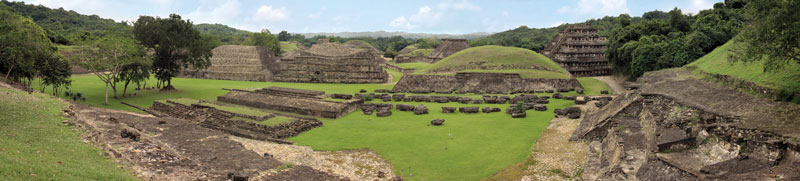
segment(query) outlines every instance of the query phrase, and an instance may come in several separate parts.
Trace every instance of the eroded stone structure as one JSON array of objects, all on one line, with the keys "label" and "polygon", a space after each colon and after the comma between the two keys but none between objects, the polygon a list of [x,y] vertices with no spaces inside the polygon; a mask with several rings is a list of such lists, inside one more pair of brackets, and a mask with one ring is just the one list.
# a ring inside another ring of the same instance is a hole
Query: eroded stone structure
[{"label": "eroded stone structure", "polygon": [[218,101],[221,102],[262,109],[274,110],[278,111],[336,119],[356,109],[362,100],[353,100],[342,102],[324,100],[323,96],[315,96],[314,91],[310,91],[297,89],[274,87],[266,88],[252,91],[242,90],[231,90],[228,94],[218,97]]},{"label": "eroded stone structure", "polygon": [[583,89],[579,82],[575,79],[543,79],[545,78],[529,79],[521,78],[519,74],[513,73],[492,73],[470,72],[459,72],[455,76],[441,75],[404,75],[394,87],[392,91],[403,92],[428,93],[439,91],[470,92],[475,93],[498,93],[521,92],[531,92],[545,90],[556,90],[560,89],[571,90],[576,90]]},{"label": "eroded stone structure", "polygon": [[213,57],[211,57],[210,61],[212,65],[205,70],[195,70],[191,69],[183,71],[181,76],[185,77],[214,79],[227,80],[262,81],[272,81],[272,73],[277,67],[278,58],[271,52],[264,47],[232,45],[223,45],[212,50]]},{"label": "eroded stone structure", "polygon": [[337,43],[328,43],[326,39],[320,39],[320,43],[313,45],[310,49],[296,51],[293,55],[281,59],[279,71],[275,73],[274,80],[282,82],[308,82],[331,83],[383,83],[388,81],[388,75],[382,66],[385,62],[379,56],[374,54],[367,50],[353,48]]},{"label": "eroded stone structure", "polygon": [[211,66],[204,70],[197,70],[189,69],[182,72],[181,77],[231,80],[260,81],[295,82],[328,83],[383,83],[388,81],[388,74],[383,69],[384,61],[378,50],[363,48],[355,48],[360,44],[345,45],[327,42],[327,39],[320,39],[319,43],[307,49],[299,49],[280,59],[264,47],[231,45],[220,46],[212,50]]},{"label": "eroded stone structure", "polygon": [[605,59],[606,41],[606,37],[602,37],[598,34],[598,30],[593,28],[590,24],[579,24],[570,26],[555,36],[549,45],[541,53],[550,58],[559,64],[574,76],[591,76],[610,75],[611,68],[609,62]]},{"label": "eroded stone structure", "polygon": [[442,39],[442,41],[440,45],[432,52],[430,56],[433,60],[433,62],[443,59],[462,50],[470,48],[469,44],[468,44],[466,39]]}]

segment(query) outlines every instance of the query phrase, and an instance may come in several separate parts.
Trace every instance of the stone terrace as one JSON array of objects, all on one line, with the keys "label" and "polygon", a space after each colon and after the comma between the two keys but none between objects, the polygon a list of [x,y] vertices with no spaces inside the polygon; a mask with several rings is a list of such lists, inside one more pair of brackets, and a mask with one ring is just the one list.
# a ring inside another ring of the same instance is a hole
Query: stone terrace
[{"label": "stone terrace", "polygon": [[443,39],[441,44],[432,52],[430,56],[433,60],[432,62],[436,62],[449,56],[458,52],[459,51],[470,48],[469,44],[468,44],[466,39]]},{"label": "stone terrace", "polygon": [[268,68],[273,68],[277,58],[269,51],[262,47],[233,45],[223,45],[212,50],[213,56],[210,60],[211,66],[204,70],[187,70],[183,72],[183,77],[202,78],[228,80],[263,81],[272,81],[272,71]]},{"label": "stone terrace", "polygon": [[484,92],[488,93],[495,92],[499,92],[504,93],[516,91],[529,92],[540,90],[575,89],[583,89],[580,84],[576,79],[527,79],[521,78],[519,74],[513,73],[489,73],[467,72],[459,72],[455,76],[441,75],[404,75],[396,85],[393,90],[399,92],[426,92],[443,91],[472,92],[477,93]]},{"label": "stone terrace", "polygon": [[273,94],[274,92],[267,91],[266,93],[262,90],[251,91],[239,90],[231,90],[228,94],[218,97],[218,101],[221,102],[257,108],[281,111],[305,115],[318,116],[328,118],[338,118],[356,109],[357,100],[343,103],[343,102],[328,101],[318,97],[312,98],[307,97],[289,96],[285,94]]},{"label": "stone terrace", "polygon": [[542,53],[558,63],[572,74],[576,76],[590,76],[609,75],[611,68],[606,59],[605,61],[606,37],[599,36],[598,31],[588,24],[578,24],[569,27],[556,35],[548,46]]}]

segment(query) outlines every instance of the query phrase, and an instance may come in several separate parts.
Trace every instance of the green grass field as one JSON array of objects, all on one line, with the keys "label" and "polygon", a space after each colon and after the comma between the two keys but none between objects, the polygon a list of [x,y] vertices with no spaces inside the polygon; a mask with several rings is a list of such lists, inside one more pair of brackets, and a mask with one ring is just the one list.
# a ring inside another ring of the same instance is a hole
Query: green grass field
[{"label": "green grass field", "polygon": [[421,62],[406,63],[402,63],[386,62],[391,64],[406,69],[422,69],[432,65],[433,64]]},{"label": "green grass field", "polygon": [[471,69],[478,69],[482,66],[515,65],[527,67],[532,66],[538,66],[550,69],[556,72],[566,73],[566,71],[553,61],[546,57],[533,51],[521,48],[490,45],[486,46],[473,47],[456,53],[427,67],[417,70],[414,74],[421,74],[445,72],[453,72]]},{"label": "green grass field", "polygon": [[391,75],[393,79],[392,78],[392,83],[397,83],[404,74],[403,73],[392,69],[385,68],[383,69],[387,71],[387,73]]},{"label": "green grass field", "polygon": [[[523,119],[513,119],[503,112],[487,114],[481,113],[470,115],[459,113],[445,115],[441,113],[441,106],[461,107],[460,103],[425,103],[429,109],[430,114],[417,116],[409,112],[394,111],[392,116],[383,118],[363,115],[359,110],[335,120],[321,119],[325,125],[290,139],[300,145],[309,146],[316,150],[333,150],[366,149],[373,150],[391,163],[395,172],[410,180],[474,180],[486,177],[527,158],[534,143],[553,115],[552,110],[574,104],[569,101],[551,100],[548,111],[542,112],[528,111],[528,117]],[[279,86],[324,91],[328,93],[339,93],[352,94],[360,90],[391,89],[394,84],[330,84],[261,82],[176,78],[172,81],[178,91],[164,92],[154,90],[132,91],[139,95],[117,99],[110,98],[111,105],[103,105],[103,83],[93,75],[74,75],[72,90],[84,93],[87,98],[86,104],[93,106],[132,111],[139,111],[118,103],[122,101],[143,107],[150,107],[155,100],[175,99],[180,102],[193,103],[199,100],[214,101],[218,97],[228,92],[221,88],[231,88],[240,89]],[[608,89],[605,85],[595,79],[581,79],[587,89],[587,94],[599,94],[600,89]],[[431,119],[442,118],[446,119],[445,125],[441,127],[426,126]],[[479,105],[469,104],[464,106],[498,107],[504,110],[509,105]],[[460,96],[480,98],[480,94],[465,94]],[[284,119],[266,120],[263,124],[271,124]],[[577,95],[573,91],[563,95]],[[153,80],[147,84],[155,85]],[[270,114],[275,111],[263,111]],[[420,103],[410,103],[416,105]]]},{"label": "green grass field", "polygon": [[403,56],[427,56],[431,55],[434,50],[435,49],[416,49],[412,51],[404,54],[400,54]]},{"label": "green grass field", "polygon": [[602,95],[599,93],[603,90],[607,90],[609,93],[613,94],[614,92],[609,86],[601,81],[594,78],[588,77],[580,77],[576,79],[580,82],[580,83],[584,89],[584,94],[587,95]]},{"label": "green grass field", "polygon": [[61,121],[66,119],[61,111],[68,104],[46,95],[35,93],[31,95],[25,92],[3,88],[0,88],[0,128],[0,180],[137,180],[129,170],[118,167],[113,160],[105,158],[101,150],[83,142],[80,134],[72,128],[61,123]]},{"label": "green grass field", "polygon": [[[552,100],[547,111],[542,112],[528,111],[528,118],[514,119],[504,113],[509,104],[471,104],[449,103],[444,104],[434,103],[423,103],[429,108],[429,114],[421,115],[393,110],[393,116],[379,118],[375,115],[365,115],[359,111],[354,112],[336,120],[323,120],[325,125],[289,139],[300,145],[310,146],[316,150],[334,150],[367,149],[373,150],[391,163],[394,171],[406,180],[476,180],[487,177],[511,165],[527,158],[535,141],[553,117],[552,109],[566,107],[574,103],[562,100]],[[460,113],[447,114],[441,113],[441,106],[459,107],[464,106],[499,107],[504,112],[470,114]],[[443,126],[429,126],[430,121],[437,118],[447,119]],[[421,103],[404,103],[416,105]]]},{"label": "green grass field", "polygon": [[764,64],[765,60],[750,62],[730,62],[728,58],[732,48],[734,47],[734,42],[730,41],[729,42],[717,48],[710,53],[685,66],[694,67],[702,71],[709,73],[728,75],[741,79],[756,83],[769,88],[785,90],[791,92],[800,92],[800,69],[800,65],[793,63],[787,64],[784,69],[779,70],[775,72],[763,72]]}]

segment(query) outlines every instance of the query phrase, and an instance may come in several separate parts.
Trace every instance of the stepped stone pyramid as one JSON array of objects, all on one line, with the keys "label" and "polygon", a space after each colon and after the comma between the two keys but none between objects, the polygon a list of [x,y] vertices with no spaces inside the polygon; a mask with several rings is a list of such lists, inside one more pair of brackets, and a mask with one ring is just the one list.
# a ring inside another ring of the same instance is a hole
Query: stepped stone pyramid
[{"label": "stepped stone pyramid", "polygon": [[556,35],[546,49],[542,51],[542,54],[550,58],[559,64],[574,76],[595,76],[610,75],[611,69],[609,63],[605,58],[606,42],[606,38],[599,35],[598,30],[593,28],[590,24],[578,24],[570,26]]},{"label": "stepped stone pyramid", "polygon": [[433,59],[433,62],[436,62],[449,56],[458,52],[459,51],[470,48],[469,44],[468,44],[466,39],[442,39],[442,41],[440,45],[431,53],[430,58]]},{"label": "stepped stone pyramid", "polygon": [[211,59],[211,66],[204,70],[187,70],[183,72],[184,77],[202,78],[226,80],[263,81],[272,81],[272,72],[269,68],[274,65],[277,58],[269,51],[262,47],[234,45],[223,45],[212,50],[213,55]]},{"label": "stepped stone pyramid", "polygon": [[287,82],[306,82],[329,83],[384,83],[388,81],[388,74],[383,68],[384,61],[376,55],[367,50],[358,49],[337,43],[331,43],[324,39],[320,39],[318,43],[305,50],[299,50],[291,55],[284,58],[279,62],[281,69],[275,72],[274,81]]}]

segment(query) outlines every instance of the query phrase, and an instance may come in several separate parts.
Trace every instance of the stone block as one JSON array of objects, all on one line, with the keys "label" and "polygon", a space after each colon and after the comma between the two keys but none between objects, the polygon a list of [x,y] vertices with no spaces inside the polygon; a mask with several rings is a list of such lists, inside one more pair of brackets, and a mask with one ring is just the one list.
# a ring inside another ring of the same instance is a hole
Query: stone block
[{"label": "stone block", "polygon": [[534,105],[533,109],[536,111],[545,111],[547,110],[547,106],[545,105],[539,104],[535,104],[537,105]]},{"label": "stone block", "polygon": [[397,104],[396,106],[397,110],[402,111],[412,111],[414,110],[414,106],[413,105],[403,104]]},{"label": "stone block", "polygon": [[443,124],[445,120],[443,119],[435,119],[431,121],[431,125],[438,126],[439,126]]},{"label": "stone block", "polygon": [[607,90],[603,90],[602,89],[601,94],[609,94],[609,91]]},{"label": "stone block", "polygon": [[479,111],[479,107],[460,107],[459,110],[459,112],[464,113],[478,113]]},{"label": "stone block", "polygon": [[428,109],[424,104],[420,104],[413,108],[415,109],[413,110],[415,115],[428,114]]},{"label": "stone block", "polygon": [[384,117],[391,116],[392,114],[392,112],[391,111],[386,109],[383,109],[376,114],[379,117]]},{"label": "stone block", "polygon": [[552,95],[552,98],[555,99],[562,99],[565,97],[559,93],[556,93]]},{"label": "stone block", "polygon": [[526,116],[526,112],[514,112],[516,113],[512,113],[512,118],[525,118]]},{"label": "stone block", "polygon": [[456,109],[455,107],[442,107],[442,113],[454,113]]}]

